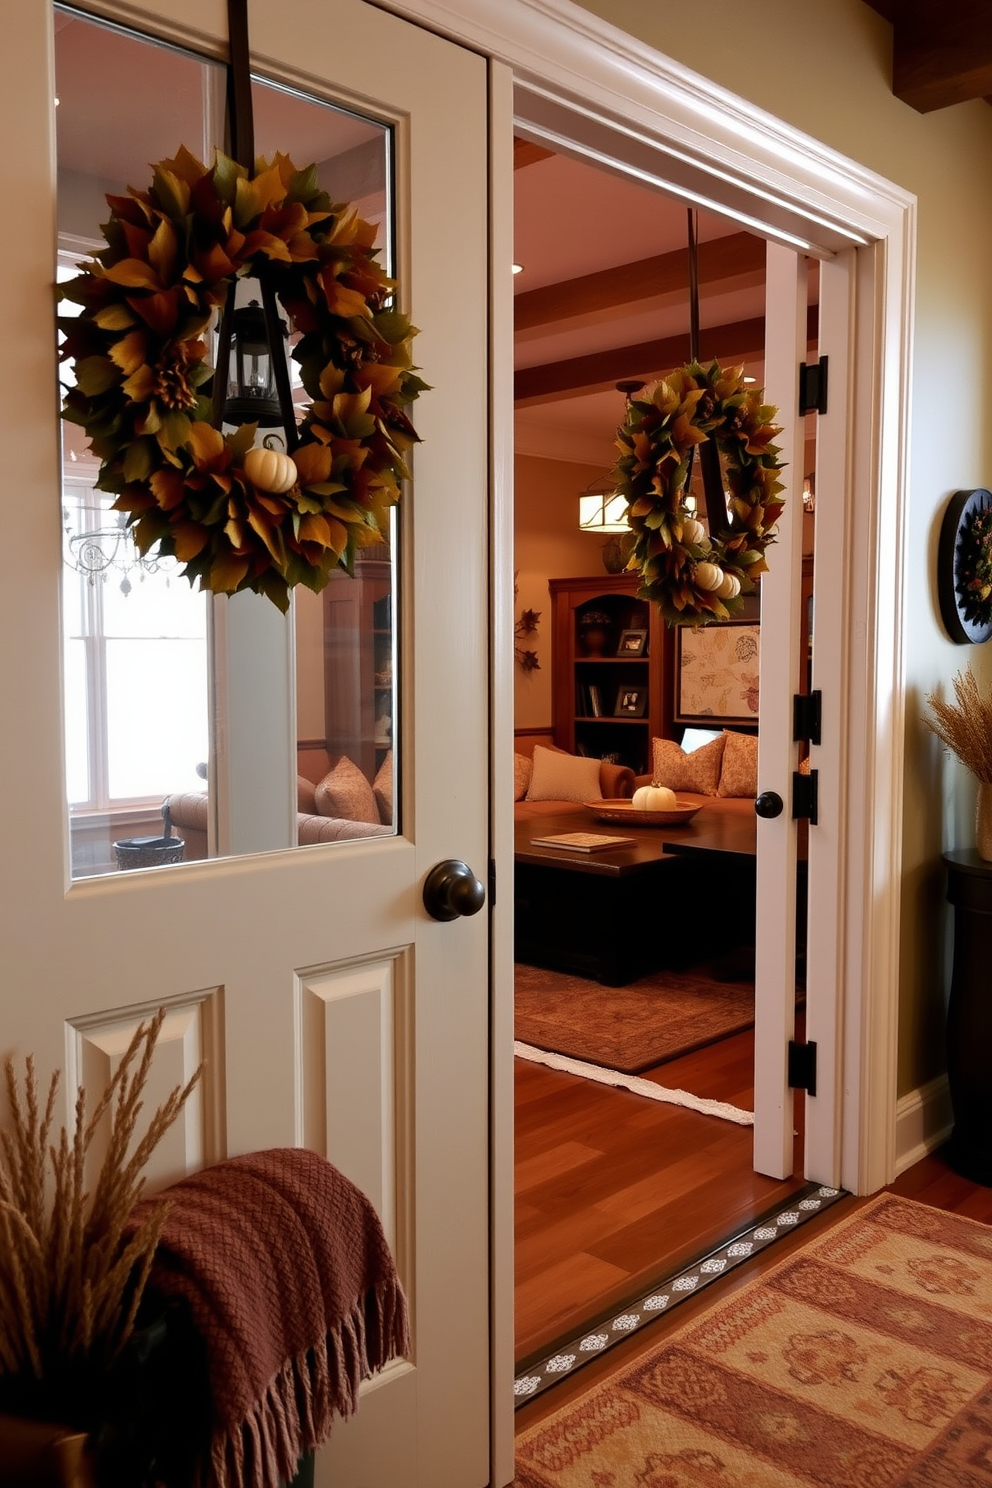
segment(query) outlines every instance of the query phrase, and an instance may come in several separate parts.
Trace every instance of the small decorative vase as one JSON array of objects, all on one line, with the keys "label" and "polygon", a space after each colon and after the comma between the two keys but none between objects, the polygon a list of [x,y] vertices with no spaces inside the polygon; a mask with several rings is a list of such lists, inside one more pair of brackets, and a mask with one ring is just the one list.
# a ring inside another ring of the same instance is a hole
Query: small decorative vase
[{"label": "small decorative vase", "polygon": [[582,646],[585,655],[589,657],[598,657],[603,654],[607,640],[607,630],[597,626],[593,626],[585,630],[582,636]]},{"label": "small decorative vase", "polygon": [[976,825],[976,848],[980,858],[992,863],[992,783],[978,782]]}]

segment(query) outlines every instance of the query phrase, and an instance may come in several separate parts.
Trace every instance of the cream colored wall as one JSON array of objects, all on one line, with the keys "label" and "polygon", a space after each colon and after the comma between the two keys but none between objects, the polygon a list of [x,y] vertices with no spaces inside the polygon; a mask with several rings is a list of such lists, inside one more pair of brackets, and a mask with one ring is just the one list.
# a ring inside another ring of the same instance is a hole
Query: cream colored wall
[{"label": "cream colored wall", "polygon": [[325,740],[324,656],[324,621],[322,596],[313,593],[300,585],[294,593],[297,714],[297,740]]},{"label": "cream colored wall", "polygon": [[527,607],[542,613],[538,631],[518,643],[538,653],[540,669],[526,674],[519,665],[515,669],[515,727],[550,728],[552,719],[551,690],[551,605],[547,580],[554,577],[581,577],[606,573],[600,558],[604,538],[578,530],[578,493],[605,473],[604,468],[519,454],[515,461],[515,568],[517,583],[515,618]]},{"label": "cream colored wall", "polygon": [[759,21],[735,0],[709,0],[703,24],[688,25],[682,0],[578,0],[587,9],[914,192],[918,198],[918,253],[906,566],[905,669],[908,694],[904,820],[899,1089],[902,1094],[937,1074],[942,1066],[947,924],[941,851],[973,845],[973,783],[939,749],[920,721],[924,696],[969,662],[987,685],[992,685],[992,647],[957,647],[945,637],[938,616],[933,570],[940,518],[948,497],[954,490],[992,484],[992,283],[988,269],[988,245],[992,237],[992,107],[979,100],[921,116],[892,96],[890,84],[891,27],[859,0],[763,0]]}]

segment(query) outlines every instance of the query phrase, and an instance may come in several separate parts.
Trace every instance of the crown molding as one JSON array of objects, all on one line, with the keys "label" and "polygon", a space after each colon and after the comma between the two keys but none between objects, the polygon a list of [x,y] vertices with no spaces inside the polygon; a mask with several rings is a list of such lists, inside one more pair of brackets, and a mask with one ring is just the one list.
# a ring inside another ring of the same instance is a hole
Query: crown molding
[{"label": "crown molding", "polygon": [[515,78],[517,125],[524,137],[576,153],[718,210],[731,211],[744,225],[824,258],[845,246],[886,238],[913,206],[916,198],[895,184],[660,53],[569,0],[367,0],[511,66]]}]

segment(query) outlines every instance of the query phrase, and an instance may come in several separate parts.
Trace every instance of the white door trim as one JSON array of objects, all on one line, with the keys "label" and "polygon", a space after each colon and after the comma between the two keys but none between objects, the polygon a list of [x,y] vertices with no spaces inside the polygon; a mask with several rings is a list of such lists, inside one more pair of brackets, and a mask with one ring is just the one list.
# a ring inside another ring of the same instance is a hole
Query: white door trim
[{"label": "white door trim", "polygon": [[[841,1008],[840,1152],[832,1154],[844,1186],[862,1194],[894,1178],[903,727],[905,698],[902,640],[910,372],[915,258],[916,201],[911,193],[726,91],[567,0],[368,0],[477,49],[508,65],[515,82],[516,129],[599,158],[607,166],[673,184],[688,199],[715,204],[790,246],[828,260],[844,248],[857,248],[851,301],[852,379],[849,393],[848,490],[859,493],[863,524],[847,570],[847,602],[838,620],[847,726],[836,771],[846,786],[841,812],[844,941],[838,952]],[[512,1201],[496,1184],[495,1321],[512,1319],[512,1261],[499,1241],[499,1209]],[[493,527],[495,615],[506,615],[513,560],[503,523]],[[495,1048],[494,1151],[502,1151],[513,1121],[499,1071],[511,1052]],[[497,440],[512,418],[512,404],[499,378],[493,383]],[[494,1484],[508,1481],[500,1429],[494,1433]],[[505,1038],[498,1002],[513,995],[506,977],[496,975],[496,1039]],[[496,512],[506,509],[502,481],[511,478],[496,462]],[[510,212],[504,190],[493,195],[495,217]],[[499,1422],[505,1382],[496,1377],[494,1418]],[[505,686],[496,654],[495,687]],[[497,762],[507,740],[495,737]]]},{"label": "white door trim", "polygon": [[515,1369],[514,1288],[515,1270],[514,1195],[514,1005],[513,786],[514,671],[513,494],[513,424],[505,409],[512,409],[514,361],[512,264],[513,256],[513,149],[512,145],[513,77],[509,67],[495,60],[489,68],[490,138],[490,264],[504,266],[505,272],[492,274],[490,317],[490,526],[491,540],[490,613],[492,630],[491,695],[491,840],[493,859],[501,871],[492,908],[491,1103],[490,1167],[491,1237],[491,1484],[502,1486],[514,1478],[514,1427],[511,1392]]}]

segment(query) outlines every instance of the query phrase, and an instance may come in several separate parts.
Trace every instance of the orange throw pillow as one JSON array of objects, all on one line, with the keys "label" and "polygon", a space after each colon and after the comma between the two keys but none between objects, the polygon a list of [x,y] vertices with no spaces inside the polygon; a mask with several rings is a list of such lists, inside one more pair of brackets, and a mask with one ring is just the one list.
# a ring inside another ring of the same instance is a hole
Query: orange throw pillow
[{"label": "orange throw pillow", "polygon": [[372,786],[359,768],[346,756],[342,756],[336,765],[321,781],[315,789],[315,799],[318,812],[321,816],[346,819],[353,822],[380,825],[380,818]]},{"label": "orange throw pillow", "polygon": [[717,793],[719,797],[755,797],[757,793],[758,737],[729,731],[724,734],[725,742],[719,786]]},{"label": "orange throw pillow", "polygon": [[393,825],[394,807],[393,752],[389,749],[373,781],[373,790],[381,824],[389,826]]},{"label": "orange throw pillow", "polygon": [[710,796],[715,796],[718,792],[726,735],[722,735],[688,754],[672,740],[653,738],[653,785],[666,786],[677,793],[681,791]]},{"label": "orange throw pillow", "polygon": [[532,801],[556,800],[579,803],[603,799],[600,781],[600,761],[594,758],[578,756],[540,746],[534,746],[532,775],[525,799]]}]

